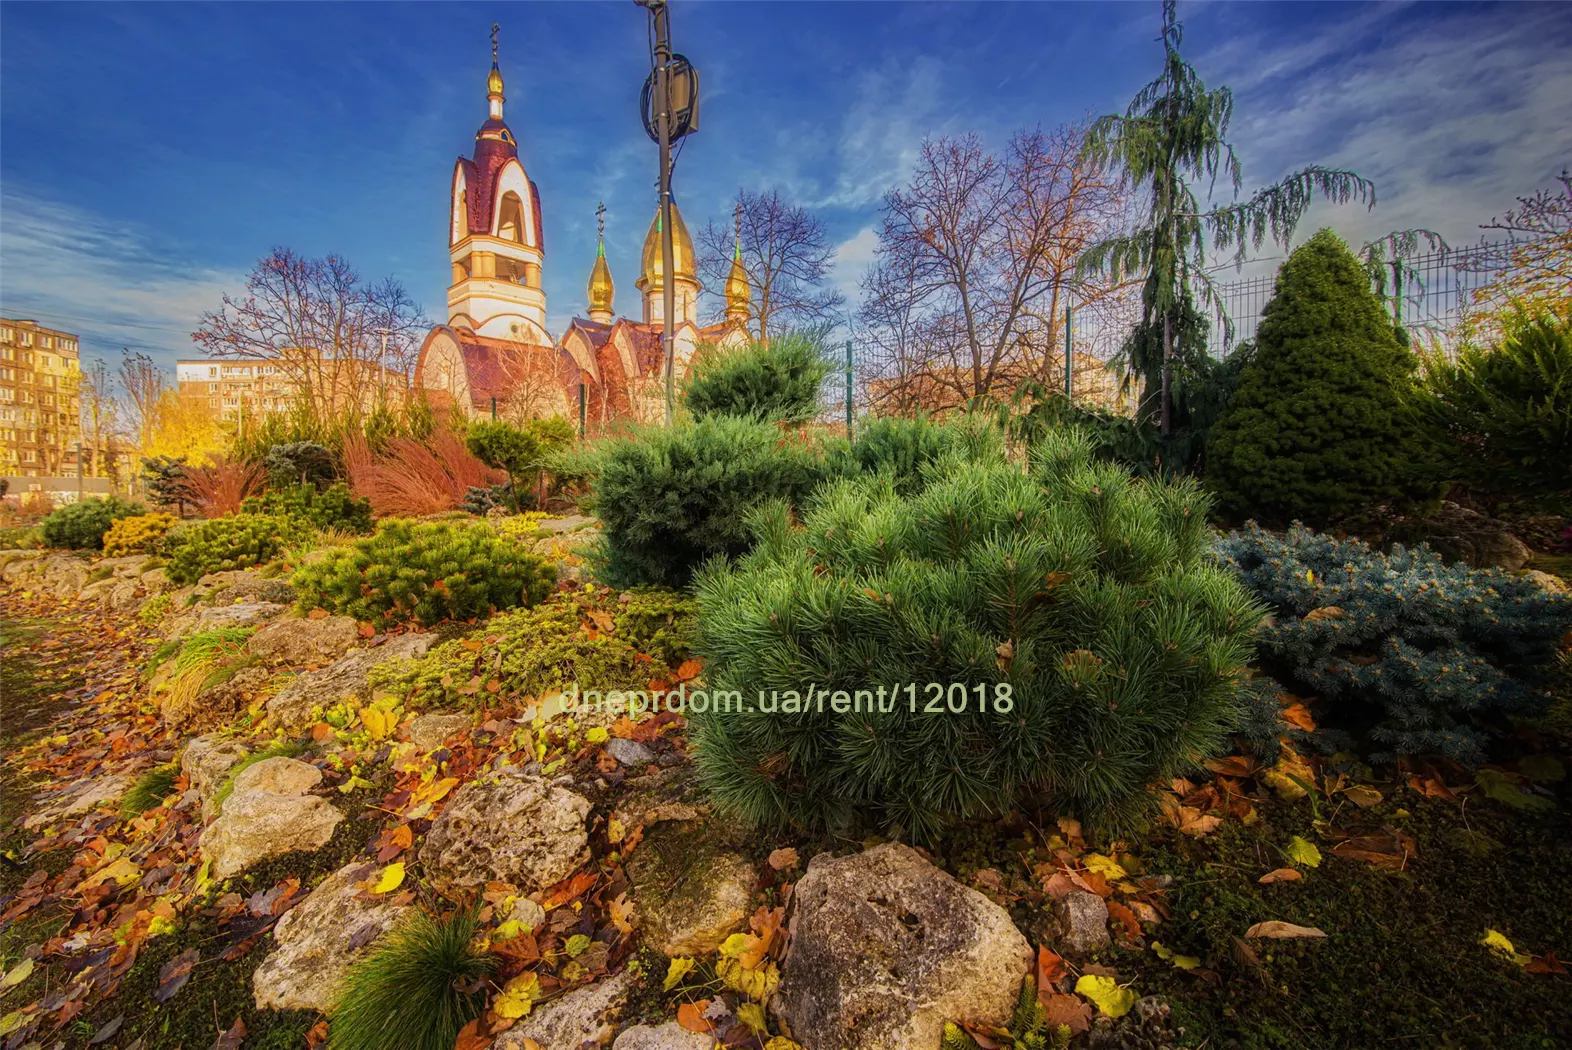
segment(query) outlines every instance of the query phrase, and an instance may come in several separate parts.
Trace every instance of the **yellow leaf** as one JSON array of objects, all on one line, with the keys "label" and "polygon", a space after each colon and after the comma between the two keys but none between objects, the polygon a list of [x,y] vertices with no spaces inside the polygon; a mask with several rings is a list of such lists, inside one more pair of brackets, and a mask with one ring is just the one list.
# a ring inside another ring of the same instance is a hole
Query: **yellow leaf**
[{"label": "yellow leaf", "polygon": [[1177,968],[1188,971],[1197,968],[1200,964],[1200,958],[1192,956],[1178,955],[1159,942],[1153,941],[1150,948],[1162,959],[1170,962]]},{"label": "yellow leaf", "polygon": [[1094,853],[1086,856],[1084,862],[1087,869],[1091,871],[1103,874],[1110,882],[1125,878],[1128,874],[1125,868],[1112,858],[1099,854]]},{"label": "yellow leaf", "polygon": [[360,710],[360,719],[373,740],[383,740],[391,734],[396,725],[396,716],[388,712],[372,707],[367,707]]},{"label": "yellow leaf", "polygon": [[767,1035],[767,1024],[763,1007],[759,1003],[750,1002],[737,1007],[736,1016],[757,1035]]},{"label": "yellow leaf", "polygon": [[81,884],[85,887],[95,886],[112,879],[119,885],[123,886],[140,879],[142,872],[136,864],[127,858],[122,856],[98,869],[95,873]]},{"label": "yellow leaf", "polygon": [[1372,787],[1361,785],[1355,785],[1345,789],[1344,794],[1359,807],[1367,809],[1379,804],[1383,799],[1382,792]]},{"label": "yellow leaf", "polygon": [[1308,792],[1308,786],[1314,782],[1314,772],[1300,755],[1285,746],[1277,763],[1273,768],[1260,774],[1260,779],[1277,793],[1283,800],[1292,800],[1304,797]]},{"label": "yellow leaf", "polygon": [[609,819],[608,823],[607,832],[608,842],[613,845],[619,844],[626,835],[626,828],[624,824],[614,816]]},{"label": "yellow leaf", "polygon": [[1488,948],[1496,955],[1519,966],[1523,966],[1532,960],[1530,956],[1518,953],[1510,940],[1498,931],[1488,928],[1478,943]]},{"label": "yellow leaf", "polygon": [[1122,1017],[1132,1008],[1138,997],[1132,988],[1120,986],[1113,977],[1087,974],[1080,977],[1075,986],[1075,991],[1098,1007],[1100,1014],[1114,1018]]},{"label": "yellow leaf", "polygon": [[609,731],[604,727],[594,727],[587,731],[586,736],[587,742],[591,744],[598,744],[605,743],[609,738]]},{"label": "yellow leaf", "polygon": [[1263,938],[1274,939],[1298,939],[1305,938],[1318,939],[1327,937],[1325,932],[1315,927],[1304,927],[1278,920],[1269,920],[1252,925],[1244,934],[1247,939]]},{"label": "yellow leaf", "polygon": [[26,979],[32,973],[34,966],[34,959],[28,958],[22,961],[0,979],[0,989],[6,989],[16,986]]},{"label": "yellow leaf", "polygon": [[670,960],[665,978],[663,982],[663,991],[668,992],[675,988],[688,973],[692,971],[695,965],[695,959],[690,957],[677,957]]},{"label": "yellow leaf", "polygon": [[724,957],[717,962],[716,971],[725,985],[756,1000],[764,1000],[774,992],[779,982],[779,973],[774,963],[769,963],[760,968],[748,969],[738,958]]},{"label": "yellow leaf", "polygon": [[539,977],[532,972],[517,976],[508,982],[492,1004],[493,1011],[501,1018],[515,1020],[529,1015],[540,992]]},{"label": "yellow leaf", "polygon": [[797,1043],[783,1036],[777,1036],[771,1038],[765,1045],[765,1050],[802,1050],[802,1047]]},{"label": "yellow leaf", "polygon": [[1297,864],[1313,868],[1318,867],[1321,861],[1321,853],[1317,847],[1300,836],[1294,836],[1290,841],[1286,851],[1290,860]]},{"label": "yellow leaf", "polygon": [[527,932],[525,924],[515,919],[510,919],[500,924],[494,932],[493,936],[495,940],[500,941],[510,940]]},{"label": "yellow leaf", "polygon": [[373,889],[373,893],[386,894],[396,889],[403,883],[405,876],[405,868],[403,862],[393,862],[385,867]]},{"label": "yellow leaf", "polygon": [[564,946],[564,950],[571,959],[575,959],[587,949],[591,942],[591,938],[583,934],[575,934],[567,940]]}]

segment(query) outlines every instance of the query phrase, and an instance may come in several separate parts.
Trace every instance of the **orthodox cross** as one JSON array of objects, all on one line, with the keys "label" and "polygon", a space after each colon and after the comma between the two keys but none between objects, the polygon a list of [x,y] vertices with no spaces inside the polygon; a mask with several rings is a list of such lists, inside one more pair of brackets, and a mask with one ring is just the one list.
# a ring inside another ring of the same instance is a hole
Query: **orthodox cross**
[{"label": "orthodox cross", "polygon": [[604,227],[605,225],[604,216],[606,209],[603,202],[599,202],[596,211],[598,227],[598,234],[603,241],[604,235]]},{"label": "orthodox cross", "polygon": [[498,59],[498,34],[500,27],[498,23],[493,23],[491,30],[491,41],[493,56],[493,65],[496,66]]}]

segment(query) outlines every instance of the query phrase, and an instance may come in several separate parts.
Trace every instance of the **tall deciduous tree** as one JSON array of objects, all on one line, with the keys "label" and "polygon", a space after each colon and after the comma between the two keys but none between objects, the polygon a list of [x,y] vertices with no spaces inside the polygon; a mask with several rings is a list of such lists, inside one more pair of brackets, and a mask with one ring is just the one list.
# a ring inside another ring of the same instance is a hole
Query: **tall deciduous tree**
[{"label": "tall deciduous tree", "polygon": [[1118,280],[1077,277],[1074,263],[1081,252],[1120,220],[1124,204],[1119,188],[1083,159],[1078,128],[1018,133],[997,156],[975,134],[925,141],[910,183],[886,195],[875,262],[864,278],[861,323],[887,358],[885,374],[869,385],[885,394],[886,407],[911,402],[914,407],[946,407],[1008,393],[1025,380],[1048,380],[1062,365],[1062,314],[1072,292],[1077,305],[1087,305],[1117,293]]},{"label": "tall deciduous tree", "polygon": [[[1144,377],[1143,416],[1158,415],[1164,436],[1170,432],[1175,357],[1205,351],[1176,343],[1179,328],[1196,301],[1215,310],[1225,326],[1232,327],[1204,268],[1208,243],[1220,251],[1234,249],[1238,260],[1268,239],[1285,247],[1316,193],[1338,203],[1358,200],[1374,206],[1374,184],[1352,171],[1307,167],[1239,202],[1241,182],[1238,160],[1226,137],[1233,110],[1233,96],[1227,87],[1209,90],[1180,52],[1182,28],[1177,19],[1175,0],[1164,0],[1162,35],[1164,62],[1162,73],[1138,92],[1123,114],[1105,115],[1093,123],[1085,138],[1084,156],[1096,164],[1117,170],[1124,185],[1144,194],[1146,215],[1139,229],[1103,240],[1087,250],[1078,264],[1083,273],[1144,274],[1143,324],[1162,338],[1133,340],[1128,366]],[[1219,176],[1232,188],[1233,202],[1204,208],[1191,182],[1215,183]]]},{"label": "tall deciduous tree", "polygon": [[106,472],[105,456],[111,437],[118,425],[119,405],[115,393],[114,375],[107,363],[99,358],[83,371],[78,389],[80,428],[84,450],[90,457],[89,477],[111,476]]},{"label": "tall deciduous tree", "polygon": [[835,257],[823,222],[803,207],[787,201],[776,188],[761,192],[739,190],[736,200],[736,224],[708,223],[700,232],[698,248],[700,271],[707,288],[722,293],[737,252],[753,290],[748,326],[750,334],[761,343],[790,328],[811,328],[836,320],[845,300],[838,290],[825,284]]},{"label": "tall deciduous tree", "polygon": [[402,382],[429,322],[400,283],[390,277],[376,283],[366,283],[348,261],[334,255],[312,260],[285,248],[275,248],[248,275],[246,293],[239,297],[225,296],[219,310],[204,314],[192,339],[209,355],[218,358],[254,358],[279,367],[281,377],[292,385],[297,404],[305,404],[318,420],[366,412],[382,398],[402,394]]},{"label": "tall deciduous tree", "polygon": [[143,455],[151,455],[148,451],[157,423],[158,406],[165,392],[170,389],[167,375],[148,355],[124,349],[118,372],[119,380],[129,402],[137,447]]},{"label": "tall deciduous tree", "polygon": [[1517,207],[1481,226],[1486,239],[1471,259],[1471,266],[1491,271],[1495,278],[1475,293],[1465,318],[1463,335],[1481,343],[1511,328],[1510,322],[1521,312],[1546,311],[1565,315],[1572,306],[1572,172],[1565,170],[1557,177],[1558,188],[1519,198]]}]

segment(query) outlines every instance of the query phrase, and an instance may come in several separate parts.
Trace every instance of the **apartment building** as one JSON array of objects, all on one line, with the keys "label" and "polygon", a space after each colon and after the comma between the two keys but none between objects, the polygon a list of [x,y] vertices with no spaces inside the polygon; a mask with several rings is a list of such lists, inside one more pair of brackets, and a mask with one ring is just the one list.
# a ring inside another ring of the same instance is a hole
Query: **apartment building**
[{"label": "apartment building", "polygon": [[[197,359],[176,361],[177,392],[184,398],[204,408],[215,422],[233,423],[288,409],[298,394],[296,384],[284,366],[276,361],[253,358]],[[363,410],[373,407],[380,399],[401,398],[407,393],[408,381],[403,373],[371,362],[345,361],[336,364],[312,365],[313,383],[321,383],[333,392],[324,399],[340,409],[357,402]]]},{"label": "apartment building", "polygon": [[0,318],[0,475],[28,477],[60,476],[76,470],[77,443],[80,435],[78,390],[81,377],[78,336],[46,327],[33,320]]}]

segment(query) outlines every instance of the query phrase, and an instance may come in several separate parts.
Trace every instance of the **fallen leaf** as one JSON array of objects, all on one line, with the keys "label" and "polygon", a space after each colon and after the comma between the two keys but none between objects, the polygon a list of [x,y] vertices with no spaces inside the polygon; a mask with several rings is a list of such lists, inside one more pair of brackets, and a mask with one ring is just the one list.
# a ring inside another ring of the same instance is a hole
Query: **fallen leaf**
[{"label": "fallen leaf", "polygon": [[155,1002],[162,1004],[170,999],[182,989],[189,979],[194,968],[200,957],[199,949],[191,948],[181,953],[172,959],[161,968],[158,975],[158,986],[154,994]]},{"label": "fallen leaf", "polygon": [[1306,732],[1315,732],[1316,725],[1307,707],[1302,702],[1294,702],[1285,706],[1279,713],[1281,718],[1289,724]]},{"label": "fallen leaf", "polygon": [[1169,962],[1176,968],[1188,971],[1198,968],[1200,964],[1200,957],[1177,954],[1157,941],[1153,941],[1150,946],[1155,953],[1162,959]]},{"label": "fallen leaf", "polygon": [[398,888],[403,883],[405,876],[405,865],[401,862],[392,862],[385,867],[372,890],[372,892],[379,894],[389,893]]},{"label": "fallen leaf", "polygon": [[1259,779],[1286,801],[1301,798],[1308,794],[1309,786],[1314,783],[1314,772],[1301,756],[1292,749],[1284,745],[1277,763],[1269,770],[1262,773]]},{"label": "fallen leaf", "polygon": [[1037,953],[1036,978],[1039,998],[1052,990],[1052,986],[1067,973],[1067,968],[1061,956],[1045,946],[1039,946]]},{"label": "fallen leaf", "polygon": [[1086,974],[1077,980],[1074,991],[1096,1005],[1101,1014],[1114,1018],[1122,1017],[1132,1008],[1138,997],[1132,988],[1119,985],[1114,977]]},{"label": "fallen leaf", "polygon": [[1116,881],[1127,877],[1128,873],[1119,863],[1112,858],[1093,852],[1085,857],[1083,863],[1088,870],[1104,875],[1107,879]]},{"label": "fallen leaf", "polygon": [[1206,768],[1216,774],[1234,777],[1247,777],[1253,775],[1259,764],[1253,759],[1242,756],[1231,756],[1225,758],[1209,760],[1204,763]]},{"label": "fallen leaf", "polygon": [[34,968],[34,960],[30,958],[25,958],[0,979],[0,990],[11,988],[25,980],[32,972]]},{"label": "fallen leaf", "polygon": [[93,1046],[101,1044],[114,1037],[121,1027],[124,1020],[124,1014],[120,1014],[103,1026],[88,1040],[86,1045]]},{"label": "fallen leaf", "polygon": [[1303,878],[1300,872],[1292,868],[1278,868],[1262,876],[1257,880],[1259,884],[1268,885],[1280,882],[1297,881]]},{"label": "fallen leaf", "polygon": [[1050,990],[1046,996],[1039,987],[1039,999],[1047,1025],[1051,1031],[1061,1025],[1068,1027],[1073,1036],[1090,1030],[1092,1017],[1091,1007],[1085,1002],[1073,995],[1060,993]]},{"label": "fallen leaf", "polygon": [[230,1029],[221,1035],[209,1050],[240,1050],[248,1033],[248,1029],[242,1018],[237,1016]]},{"label": "fallen leaf", "polygon": [[681,982],[682,978],[692,971],[695,965],[695,959],[690,957],[675,957],[670,960],[667,972],[663,982],[663,992],[669,992]]},{"label": "fallen leaf", "polygon": [[1553,952],[1547,951],[1541,956],[1534,956],[1524,967],[1524,972],[1530,974],[1567,974],[1567,968],[1559,961]]},{"label": "fallen leaf", "polygon": [[757,1003],[749,1002],[739,1006],[736,1011],[738,1019],[747,1026],[755,1035],[768,1036],[768,1025],[763,1006]]},{"label": "fallen leaf", "polygon": [[787,847],[777,849],[771,852],[768,858],[768,864],[774,871],[785,871],[795,868],[799,863],[799,855],[794,848]]},{"label": "fallen leaf", "polygon": [[676,1012],[676,1020],[681,1027],[689,1031],[701,1034],[709,1034],[714,1028],[714,1024],[703,1016],[705,1010],[709,1007],[711,1000],[707,999],[702,999],[695,1002],[686,1002],[679,1005]]},{"label": "fallen leaf", "polygon": [[1282,921],[1272,920],[1254,924],[1244,933],[1247,939],[1263,938],[1278,939],[1324,938],[1328,935],[1318,928],[1300,926]]},{"label": "fallen leaf", "polygon": [[537,973],[529,972],[516,977],[506,983],[492,1005],[493,1012],[499,1017],[511,1020],[516,1020],[529,1014],[542,991]]},{"label": "fallen leaf", "polygon": [[1490,949],[1492,953],[1519,966],[1526,966],[1531,961],[1531,957],[1517,952],[1511,941],[1498,931],[1488,928],[1478,943]]},{"label": "fallen leaf", "polygon": [[1380,791],[1372,787],[1361,785],[1354,785],[1345,789],[1343,794],[1361,808],[1366,809],[1376,806],[1384,799]]},{"label": "fallen leaf", "polygon": [[1318,867],[1321,862],[1322,856],[1318,848],[1312,843],[1299,836],[1295,836],[1291,839],[1285,852],[1290,860],[1297,864],[1313,868]]}]

